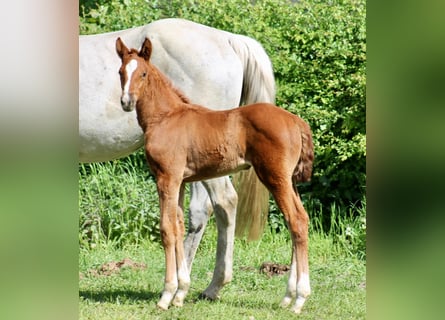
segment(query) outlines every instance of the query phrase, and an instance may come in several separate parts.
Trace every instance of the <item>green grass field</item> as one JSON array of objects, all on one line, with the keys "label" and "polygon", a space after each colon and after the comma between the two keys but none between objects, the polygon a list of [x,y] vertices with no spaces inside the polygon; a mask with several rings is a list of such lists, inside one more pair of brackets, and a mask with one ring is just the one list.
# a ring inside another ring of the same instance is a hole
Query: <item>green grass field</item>
[{"label": "green grass field", "polygon": [[[216,243],[216,232],[213,220],[208,226],[194,263],[191,287],[183,308],[172,307],[166,311],[160,311],[155,306],[163,287],[164,267],[164,259],[162,247],[157,242],[147,241],[138,245],[126,245],[121,248],[111,245],[101,245],[91,249],[81,249],[79,260],[80,279],[79,286],[79,319],[258,319],[288,319],[296,316],[288,310],[279,307],[279,303],[285,292],[287,275],[268,276],[259,272],[261,264],[268,261],[287,265],[290,260],[290,243],[286,233],[274,234],[267,232],[260,241],[252,242],[237,239],[235,244],[233,281],[222,290],[220,300],[214,302],[199,300],[198,296],[210,282],[214,265],[214,259]],[[365,319],[365,294],[366,290],[365,261],[347,253],[328,236],[313,231],[310,238],[310,260],[312,293],[298,319]],[[144,269],[128,267],[110,275],[97,274],[94,270],[98,270],[103,264],[113,261],[120,261],[126,257],[135,262],[146,264]]]},{"label": "green grass field", "polygon": [[[263,261],[289,265],[291,253],[291,245],[288,232],[283,225],[281,215],[272,214],[263,237],[254,243],[236,238],[234,254],[233,280],[221,292],[220,300],[213,302],[199,300],[198,296],[210,282],[214,268],[216,248],[216,230],[214,218],[210,220],[196,256],[191,276],[191,288],[182,308],[172,307],[166,311],[157,310],[156,305],[163,287],[164,273],[164,255],[159,239],[159,210],[154,180],[148,176],[144,158],[137,155],[104,164],[80,165],[79,170],[79,248],[79,309],[80,319],[257,319],[288,319],[296,316],[288,310],[278,307],[286,288],[287,274],[270,277],[258,271]],[[331,208],[329,229],[324,228],[321,222],[325,213],[306,204],[310,219],[310,237],[309,250],[312,294],[307,301],[299,319],[365,319],[366,267],[366,201],[360,208]],[[144,269],[127,267],[109,275],[100,274],[99,269],[108,263],[121,261],[125,258],[145,265]],[[281,225],[281,232],[271,232]]]}]

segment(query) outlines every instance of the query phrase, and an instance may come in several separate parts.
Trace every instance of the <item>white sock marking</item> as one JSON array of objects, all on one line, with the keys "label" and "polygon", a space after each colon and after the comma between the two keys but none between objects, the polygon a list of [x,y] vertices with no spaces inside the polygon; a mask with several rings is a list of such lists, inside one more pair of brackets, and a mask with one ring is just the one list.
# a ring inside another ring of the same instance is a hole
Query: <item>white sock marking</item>
[{"label": "white sock marking", "polygon": [[299,297],[303,297],[305,298],[311,293],[309,276],[308,274],[303,272],[301,275],[297,285],[297,292]]}]

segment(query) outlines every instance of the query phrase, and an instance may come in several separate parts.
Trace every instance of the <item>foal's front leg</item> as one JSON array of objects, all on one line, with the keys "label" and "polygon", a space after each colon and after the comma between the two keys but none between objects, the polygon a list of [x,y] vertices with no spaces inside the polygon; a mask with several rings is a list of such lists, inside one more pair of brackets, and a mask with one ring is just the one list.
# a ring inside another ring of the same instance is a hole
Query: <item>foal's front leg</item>
[{"label": "foal's front leg", "polygon": [[177,227],[178,233],[176,239],[176,262],[178,281],[178,289],[176,293],[175,297],[172,304],[179,307],[183,305],[183,302],[188,291],[190,286],[190,273],[188,269],[187,259],[186,259],[183,241],[185,232],[184,219],[183,209],[184,193],[184,184],[182,184],[181,187],[178,205],[177,208]]},{"label": "foal's front leg", "polygon": [[162,177],[157,177],[157,185],[159,197],[161,214],[160,227],[161,238],[165,253],[165,261],[166,265],[164,289],[160,300],[157,305],[160,309],[167,309],[175,296],[179,287],[178,297],[175,300],[175,305],[181,305],[189,287],[190,279],[184,254],[183,244],[184,226],[183,222],[182,211],[178,205],[179,196],[181,183],[175,182],[168,178]]}]

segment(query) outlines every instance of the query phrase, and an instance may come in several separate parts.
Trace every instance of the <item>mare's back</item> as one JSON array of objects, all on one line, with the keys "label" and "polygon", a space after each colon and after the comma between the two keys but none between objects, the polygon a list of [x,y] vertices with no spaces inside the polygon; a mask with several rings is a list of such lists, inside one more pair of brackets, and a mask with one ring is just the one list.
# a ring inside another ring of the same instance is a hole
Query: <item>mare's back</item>
[{"label": "mare's back", "polygon": [[241,62],[229,44],[229,33],[181,19],[166,19],[154,22],[144,26],[116,32],[79,37],[79,115],[80,161],[84,162],[97,161],[104,161],[127,155],[141,146],[143,142],[142,133],[137,122],[135,112],[125,113],[120,107],[120,96],[121,92],[118,72],[120,61],[115,51],[115,40],[120,36],[129,47],[139,49],[145,37],[149,37],[153,44],[152,62],[193,102],[207,106],[213,109],[221,109],[232,108],[238,105],[240,99],[243,73]]}]

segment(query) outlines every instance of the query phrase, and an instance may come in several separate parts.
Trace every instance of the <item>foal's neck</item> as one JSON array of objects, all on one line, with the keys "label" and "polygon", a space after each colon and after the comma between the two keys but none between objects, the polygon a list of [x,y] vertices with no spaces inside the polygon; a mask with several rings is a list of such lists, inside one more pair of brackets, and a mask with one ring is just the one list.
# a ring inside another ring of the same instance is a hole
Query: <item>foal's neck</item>
[{"label": "foal's neck", "polygon": [[157,69],[153,64],[149,63],[149,70],[145,86],[145,90],[143,95],[138,102],[137,105],[138,120],[144,131],[148,128],[147,127],[160,121],[169,115],[177,111],[184,109],[189,102],[188,98],[184,96],[182,92],[172,86],[170,80]]}]

